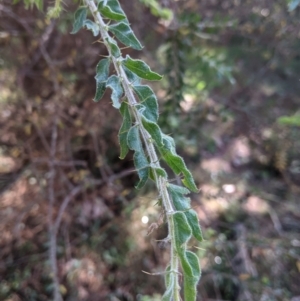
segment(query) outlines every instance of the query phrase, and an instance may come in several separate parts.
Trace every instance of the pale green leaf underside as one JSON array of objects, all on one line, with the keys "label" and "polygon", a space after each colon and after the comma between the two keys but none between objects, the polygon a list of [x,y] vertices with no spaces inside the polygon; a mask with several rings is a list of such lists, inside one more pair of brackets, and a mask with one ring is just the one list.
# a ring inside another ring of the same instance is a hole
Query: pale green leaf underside
[{"label": "pale green leaf underside", "polygon": [[147,181],[149,177],[149,163],[147,159],[143,150],[139,151],[136,151],[133,158],[134,160],[134,164],[140,179],[139,183],[137,184],[136,188],[139,189],[143,187]]},{"label": "pale green leaf underside", "polygon": [[104,17],[105,17],[112,20],[119,21],[120,21],[127,18],[124,12],[120,6],[119,2],[116,0],[110,0],[106,1],[100,1],[98,5],[98,9]]},{"label": "pale green leaf underside", "polygon": [[99,25],[90,20],[85,20],[84,23],[84,25],[87,29],[92,31],[93,35],[94,36],[98,36],[99,34]]},{"label": "pale green leaf underside", "polygon": [[124,66],[124,70],[128,79],[132,85],[139,85],[141,81],[140,77],[139,77],[134,73],[128,69]]},{"label": "pale green leaf underside", "polygon": [[129,149],[127,143],[127,138],[128,132],[131,127],[132,123],[132,120],[128,104],[124,101],[123,101],[120,108],[120,112],[123,118],[123,122],[120,129],[118,136],[119,136],[120,149],[120,159],[124,159],[127,154]]},{"label": "pale green leaf underside", "polygon": [[113,106],[117,109],[119,109],[121,105],[120,100],[120,99],[123,94],[123,89],[120,82],[119,78],[115,75],[111,75],[113,76],[110,76],[108,80],[107,79],[106,87],[111,89],[112,91],[111,100],[112,98]]},{"label": "pale green leaf underside", "polygon": [[162,79],[162,76],[157,73],[153,72],[147,64],[141,60],[138,60],[132,59],[128,54],[125,59],[122,62],[123,65],[131,71],[133,72],[141,78],[149,80],[158,80]]},{"label": "pale green leaf underside", "polygon": [[107,59],[101,59],[96,68],[96,77],[95,75],[96,83],[96,93],[94,99],[94,101],[99,101],[102,97],[105,91],[106,87],[106,82],[108,78],[109,73],[109,69],[110,61],[107,57]]},{"label": "pale green leaf underside", "polygon": [[157,122],[158,118],[158,105],[156,97],[153,91],[149,86],[143,85],[134,85],[133,88],[135,92],[138,96],[140,100],[141,104],[139,106],[143,105],[145,108],[144,112],[143,110],[143,115],[149,120],[153,122]]},{"label": "pale green leaf underside", "polygon": [[108,43],[111,50],[111,54],[116,58],[120,57],[121,55],[120,49],[119,48],[116,42],[113,38],[109,37],[105,39],[107,43]]},{"label": "pale green leaf underside", "polygon": [[84,25],[85,19],[86,21],[87,13],[87,7],[79,7],[75,13],[74,18],[73,29],[71,33],[72,34],[76,34]]},{"label": "pale green leaf underside", "polygon": [[129,130],[127,137],[127,144],[129,148],[130,149],[135,151],[140,152],[143,150],[139,131],[138,126],[134,125]]},{"label": "pale green leaf underside", "polygon": [[116,36],[119,41],[125,45],[134,48],[132,49],[140,50],[143,48],[142,46],[134,34],[127,22],[122,21],[122,22],[115,24],[109,26],[109,30]]}]

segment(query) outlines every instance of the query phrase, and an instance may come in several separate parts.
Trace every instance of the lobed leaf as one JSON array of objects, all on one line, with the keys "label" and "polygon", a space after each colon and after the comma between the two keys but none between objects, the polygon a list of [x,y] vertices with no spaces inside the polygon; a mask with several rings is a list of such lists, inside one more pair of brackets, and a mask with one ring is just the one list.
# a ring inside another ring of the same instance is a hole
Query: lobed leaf
[{"label": "lobed leaf", "polygon": [[142,46],[134,34],[129,25],[127,22],[122,21],[122,22],[115,24],[109,26],[109,30],[118,38],[120,42],[127,46],[134,48],[132,49],[140,50],[143,48]]},{"label": "lobed leaf", "polygon": [[185,215],[181,212],[175,212],[172,216],[175,232],[175,243],[176,251],[179,252],[182,248],[184,249],[186,242],[191,238],[192,232]]},{"label": "lobed leaf", "polygon": [[193,236],[199,241],[203,241],[203,237],[197,214],[194,210],[190,208],[190,199],[185,197],[184,197],[183,193],[186,194],[188,193],[188,190],[183,187],[177,186],[178,185],[169,184],[168,186],[168,190],[173,202],[174,206],[176,210],[183,211],[187,219],[189,225],[192,231]]},{"label": "lobed leaf", "polygon": [[181,212],[175,212],[172,217],[174,226],[174,230],[175,247],[177,253],[183,270],[185,274],[189,276],[193,276],[193,273],[192,268],[189,264],[189,262],[186,256],[186,244],[187,242],[190,238],[192,234],[192,231],[189,225],[185,215]]},{"label": "lobed leaf", "polygon": [[131,71],[133,72],[141,78],[149,80],[158,80],[162,79],[162,76],[157,73],[153,72],[147,64],[141,60],[139,60],[131,59],[129,55],[127,55],[125,59],[122,62],[123,65]]},{"label": "lobed leaf", "polygon": [[151,136],[151,137],[155,142],[157,145],[162,147],[163,146],[162,133],[159,127],[156,123],[149,120],[144,117],[142,117],[142,122],[144,127]]},{"label": "lobed leaf", "polygon": [[107,79],[106,87],[109,87],[112,91],[112,95],[111,97],[113,102],[113,106],[117,109],[119,109],[121,106],[120,99],[123,93],[123,89],[120,82],[119,78],[115,75],[111,75],[113,76],[110,76],[108,80]]},{"label": "lobed leaf", "polygon": [[153,91],[149,86],[143,85],[134,85],[133,88],[135,92],[138,96],[142,104],[145,108],[144,112],[143,110],[143,115],[149,120],[153,122],[157,122],[158,118],[158,106],[157,99]]},{"label": "lobed leaf", "polygon": [[106,87],[106,83],[109,75],[109,71],[110,61],[107,57],[106,59],[99,60],[101,61],[97,64],[96,71],[96,77],[95,75],[96,83],[96,93],[94,99],[94,101],[99,101],[102,97],[105,91]]},{"label": "lobed leaf", "polygon": [[127,154],[129,149],[127,143],[127,138],[128,132],[131,127],[132,123],[132,120],[129,108],[129,105],[124,101],[123,101],[120,108],[120,112],[123,118],[123,122],[119,131],[118,138],[119,136],[120,152],[120,159],[124,159]]},{"label": "lobed leaf", "polygon": [[87,7],[83,6],[84,7],[79,7],[75,13],[74,18],[73,29],[71,33],[71,34],[75,34],[83,27],[86,20],[87,14]]},{"label": "lobed leaf", "polygon": [[136,151],[133,158],[134,160],[134,164],[140,179],[139,183],[137,184],[136,188],[139,189],[143,187],[147,181],[149,177],[149,163],[147,159],[143,150],[143,149],[139,151]]},{"label": "lobed leaf", "polygon": [[100,1],[98,5],[98,9],[104,17],[105,17],[112,20],[119,21],[120,21],[127,18],[124,12],[120,6],[119,2],[116,0],[110,0],[106,1]]},{"label": "lobed leaf", "polygon": [[113,55],[116,59],[117,58],[121,56],[121,53],[119,48],[116,42],[113,38],[109,37],[105,39],[106,41],[109,45],[111,51],[112,57]]},{"label": "lobed leaf", "polygon": [[192,277],[185,275],[184,280],[184,300],[193,301],[195,301],[197,296],[197,285],[200,279],[201,273],[201,271],[198,258],[195,254],[187,250],[186,254],[187,262],[188,260],[190,266],[192,267],[193,275]]},{"label": "lobed leaf", "polygon": [[142,146],[142,142],[141,142],[139,130],[137,126],[135,125],[129,129],[129,131],[127,137],[127,144],[129,148],[129,149],[133,150],[137,152],[141,152],[143,150]]},{"label": "lobed leaf", "polygon": [[157,145],[158,148],[163,158],[169,166],[174,172],[174,173],[178,175],[178,174],[182,173],[184,177],[182,181],[185,186],[192,191],[197,192],[198,192],[198,190],[196,186],[193,178],[192,175],[189,170],[188,170],[182,157],[181,157],[176,153],[174,140],[170,137],[164,134],[162,134],[163,140],[163,146],[159,145]]}]

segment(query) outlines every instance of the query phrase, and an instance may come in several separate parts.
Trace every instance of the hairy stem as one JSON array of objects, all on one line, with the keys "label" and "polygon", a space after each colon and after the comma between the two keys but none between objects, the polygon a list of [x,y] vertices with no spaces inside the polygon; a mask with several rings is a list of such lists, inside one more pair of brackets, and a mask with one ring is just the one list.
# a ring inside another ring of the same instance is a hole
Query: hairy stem
[{"label": "hairy stem", "polygon": [[[137,101],[135,97],[130,83],[123,68],[119,62],[111,53],[110,45],[105,41],[109,36],[107,30],[107,26],[104,22],[100,14],[97,10],[97,7],[94,0],[85,0],[85,2],[89,8],[94,17],[95,21],[100,26],[100,33],[104,43],[106,46],[118,76],[121,80],[124,91],[130,105],[136,122],[139,126],[140,132],[142,137],[152,166],[156,167],[160,167],[159,159],[152,141],[151,136],[144,127],[142,123],[141,117],[138,112],[136,107]],[[175,282],[173,295],[175,301],[180,301],[179,272],[179,263],[175,248],[175,231],[172,216],[175,212],[173,204],[167,189],[168,180],[158,175],[154,169],[155,182],[160,195],[162,199],[164,208],[166,212],[168,225],[169,235],[171,246],[171,264],[170,269],[175,275]]]}]

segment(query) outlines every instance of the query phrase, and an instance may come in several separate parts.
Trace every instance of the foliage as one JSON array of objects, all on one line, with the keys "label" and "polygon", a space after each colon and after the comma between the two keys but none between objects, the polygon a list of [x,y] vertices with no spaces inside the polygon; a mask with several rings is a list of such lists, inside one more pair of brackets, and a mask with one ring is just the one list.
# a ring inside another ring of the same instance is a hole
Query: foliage
[{"label": "foliage", "polygon": [[279,124],[291,126],[300,126],[300,114],[295,114],[297,115],[289,116],[282,116],[277,119],[277,121]]},{"label": "foliage", "polygon": [[[109,34],[110,31],[123,45],[139,50],[143,48],[131,29],[123,11],[116,0],[100,1],[97,10],[93,0],[86,0],[86,6],[79,8],[75,14],[74,27],[72,33],[78,32],[87,22],[87,8],[93,14],[95,23],[99,26],[102,39],[109,52],[109,57],[101,60],[98,64],[96,70],[96,92],[95,101],[99,101],[108,86],[112,89],[113,106],[121,111],[123,122],[119,135],[121,150],[120,158],[124,158],[130,148],[134,153],[134,164],[140,179],[136,188],[142,188],[150,177],[156,184],[166,213],[169,231],[168,238],[171,244],[171,255],[170,264],[166,271],[166,282],[167,290],[162,300],[179,300],[180,296],[178,261],[180,261],[184,277],[184,290],[185,300],[196,300],[196,286],[200,277],[200,268],[197,256],[191,252],[187,250],[187,243],[192,236],[201,241],[203,240],[197,216],[194,210],[190,208],[190,202],[185,196],[191,189],[194,193],[198,191],[191,174],[181,157],[176,153],[174,141],[171,137],[163,134],[157,122],[158,118],[158,107],[156,98],[150,87],[141,85],[133,79],[159,80],[163,77],[152,71],[148,65],[141,60],[132,59],[128,54],[125,59],[121,55],[121,51],[114,37]],[[178,175],[183,174],[182,182],[188,189],[169,184],[166,171],[161,167],[156,152],[158,152],[169,167]],[[109,66],[113,62],[117,75],[109,76]],[[109,25],[104,24],[103,18],[117,22]],[[140,103],[135,99],[134,92],[138,96]],[[124,97],[122,103],[121,100],[124,92]]]}]

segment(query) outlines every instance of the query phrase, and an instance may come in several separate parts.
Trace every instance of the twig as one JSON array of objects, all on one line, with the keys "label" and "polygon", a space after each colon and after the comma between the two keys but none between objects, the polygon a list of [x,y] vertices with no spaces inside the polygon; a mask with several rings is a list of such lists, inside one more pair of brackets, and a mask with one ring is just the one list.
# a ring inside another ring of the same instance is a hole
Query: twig
[{"label": "twig", "polygon": [[55,164],[54,164],[56,152],[57,142],[57,118],[55,118],[52,129],[51,145],[50,150],[49,173],[48,195],[49,197],[49,207],[48,216],[49,234],[50,244],[49,251],[50,267],[51,265],[53,283],[54,287],[53,298],[54,301],[62,301],[62,297],[60,293],[59,287],[59,283],[57,265],[57,260],[56,256],[57,250],[57,238],[54,224],[53,223],[53,212],[55,200],[54,186],[55,170]]}]

